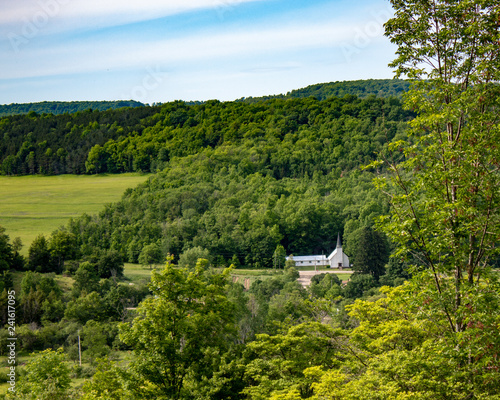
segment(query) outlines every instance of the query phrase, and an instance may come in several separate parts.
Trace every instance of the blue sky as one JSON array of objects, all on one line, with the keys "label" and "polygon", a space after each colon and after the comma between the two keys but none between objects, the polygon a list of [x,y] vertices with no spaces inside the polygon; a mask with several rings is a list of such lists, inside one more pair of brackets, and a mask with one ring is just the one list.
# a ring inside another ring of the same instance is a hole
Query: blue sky
[{"label": "blue sky", "polygon": [[389,2],[384,0],[358,1],[330,0],[39,0],[16,0],[1,3],[0,21],[0,104],[44,101],[107,100],[132,99],[147,103],[181,100],[233,100],[241,97],[258,96],[283,93],[315,83],[374,78],[392,78],[392,71],[387,65],[394,57],[395,49],[383,35],[383,24],[392,14]]}]

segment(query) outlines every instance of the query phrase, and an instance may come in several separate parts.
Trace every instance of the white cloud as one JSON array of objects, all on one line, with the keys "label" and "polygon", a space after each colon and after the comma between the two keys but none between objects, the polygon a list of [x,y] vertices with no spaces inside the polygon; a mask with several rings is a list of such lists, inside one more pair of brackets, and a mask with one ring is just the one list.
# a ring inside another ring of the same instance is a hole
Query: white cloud
[{"label": "white cloud", "polygon": [[73,29],[90,25],[112,26],[126,23],[142,21],[155,18],[159,18],[200,9],[213,9],[221,11],[235,7],[240,4],[251,2],[268,1],[273,0],[15,0],[2,5],[2,11],[0,15],[0,25],[7,25],[11,28],[46,17],[62,22],[64,27],[68,25],[63,21],[70,22],[69,26]]},{"label": "white cloud", "polygon": [[4,79],[12,79],[73,73],[94,72],[109,69],[124,69],[157,65],[176,66],[204,62],[208,60],[231,60],[240,57],[255,57],[267,59],[271,64],[274,57],[282,52],[298,51],[308,49],[329,48],[347,43],[360,28],[354,25],[329,24],[318,25],[304,24],[298,27],[278,27],[265,29],[257,27],[250,31],[244,30],[222,33],[194,35],[176,39],[158,40],[145,43],[125,40],[119,41],[113,40],[86,42],[76,45],[62,45],[20,53],[15,65],[7,59],[0,61]]},{"label": "white cloud", "polygon": [[[267,4],[277,0],[120,0],[10,0],[3,3],[0,18],[0,68],[2,75],[0,83],[5,89],[1,94],[7,103],[20,98],[22,91],[27,99],[65,98],[105,98],[128,97],[141,91],[136,88],[147,87],[147,101],[164,101],[168,99],[234,98],[243,96],[274,93],[321,81],[374,77],[376,65],[386,65],[388,60],[378,61],[388,40],[382,38],[382,25],[389,12],[382,0],[366,0],[364,7],[357,3],[345,9],[346,0],[331,0],[325,9],[323,3],[300,8],[279,4],[283,11],[279,15],[272,6],[267,14]],[[256,1],[264,3],[257,12],[245,16],[237,10],[240,4]],[[35,31],[22,32],[44,9],[50,20],[44,22],[40,19]],[[167,20],[172,23],[139,24],[127,26],[123,24],[170,16],[180,15]],[[181,15],[184,11],[207,10],[204,14]],[[15,32],[20,37],[9,39],[8,32]],[[114,30],[93,28],[120,26]],[[149,78],[149,70],[153,70],[155,81]]]}]

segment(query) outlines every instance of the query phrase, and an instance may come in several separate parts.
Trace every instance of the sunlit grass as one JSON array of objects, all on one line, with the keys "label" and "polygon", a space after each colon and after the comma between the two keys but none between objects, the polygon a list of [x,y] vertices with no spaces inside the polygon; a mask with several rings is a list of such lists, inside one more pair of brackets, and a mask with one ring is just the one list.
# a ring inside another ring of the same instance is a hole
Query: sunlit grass
[{"label": "sunlit grass", "polygon": [[75,175],[0,177],[0,226],[6,227],[6,232],[10,238],[20,237],[24,245],[22,253],[26,256],[29,246],[36,236],[43,234],[48,235],[57,228],[66,224],[71,217],[76,217],[84,213],[95,214],[102,210],[104,205],[110,203],[118,201],[127,188],[132,188],[145,181],[149,175],[134,173],[106,175]]}]

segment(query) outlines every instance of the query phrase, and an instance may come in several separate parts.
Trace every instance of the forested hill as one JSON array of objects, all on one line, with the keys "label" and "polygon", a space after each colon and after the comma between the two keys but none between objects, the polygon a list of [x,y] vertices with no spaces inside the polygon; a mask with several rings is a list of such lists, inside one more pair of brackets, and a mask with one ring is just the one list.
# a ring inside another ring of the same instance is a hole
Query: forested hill
[{"label": "forested hill", "polygon": [[[350,139],[345,133],[352,132],[354,122],[365,121],[356,134],[367,131],[369,125],[380,119],[385,119],[390,123],[406,118],[407,114],[401,109],[399,100],[370,98],[362,100],[354,96],[319,101],[313,98],[276,99],[254,103],[209,101],[204,103],[190,105],[180,101],[167,103],[162,106],[130,108],[100,112],[91,110],[56,116],[49,114],[38,115],[34,113],[24,116],[20,115],[0,118],[0,129],[3,139],[0,143],[1,172],[8,175],[17,174],[105,173],[116,173],[137,171],[148,172],[162,169],[170,158],[194,154],[205,148],[214,148],[226,143],[237,144],[248,139],[260,140],[270,132],[281,140],[288,134],[294,134],[305,129],[326,132],[336,139],[329,143],[332,154],[336,154],[341,150],[336,148],[338,140]],[[346,165],[357,164],[357,157],[341,160]],[[381,136],[377,141],[382,142],[386,139]],[[367,153],[364,149],[357,154]]]},{"label": "forested hill", "polygon": [[[332,97],[343,97],[346,95],[353,95],[363,98],[373,95],[380,97],[400,97],[402,93],[408,90],[410,82],[396,79],[387,79],[375,80],[371,79],[365,80],[334,82],[317,84],[294,90],[284,95],[272,95],[261,97],[251,97],[240,99],[240,101],[255,102],[277,98],[300,98],[312,96],[319,100],[323,100]],[[50,101],[31,103],[0,105],[0,117],[15,115],[22,115],[30,112],[34,112],[38,114],[51,114],[58,115],[67,113],[71,114],[80,111],[90,110],[103,111],[128,107],[144,107],[145,104],[132,100],[122,100],[118,101],[74,101],[70,102],[56,101]],[[203,102],[194,102],[191,104],[199,104]]]},{"label": "forested hill", "polygon": [[288,254],[305,254],[326,252],[335,248],[337,233],[352,232],[387,211],[384,199],[372,186],[370,172],[360,172],[358,166],[372,161],[390,139],[405,137],[406,122],[413,116],[403,110],[398,99],[369,98],[364,100],[350,96],[319,101],[313,98],[284,100],[276,99],[254,104],[209,102],[192,106],[178,102],[165,105],[153,116],[146,120],[149,126],[139,134],[108,142],[103,146],[92,148],[86,167],[97,172],[119,172],[131,167],[162,170],[142,186],[127,192],[121,202],[109,206],[97,217],[84,216],[71,222],[68,229],[76,237],[81,253],[87,257],[98,257],[102,252],[115,251],[131,262],[138,262],[143,252],[152,253],[159,262],[169,253],[178,256],[189,249],[200,248],[207,252],[216,265],[240,264],[248,266],[271,267],[274,250],[281,244]]},{"label": "forested hill", "polygon": [[99,111],[103,111],[111,109],[116,109],[126,107],[143,107],[145,104],[132,100],[124,100],[122,101],[83,101],[63,102],[59,101],[30,103],[25,103],[19,104],[15,103],[7,105],[0,105],[0,117],[22,114],[27,114],[30,112],[34,112],[38,114],[53,114],[55,115],[69,113],[73,113],[90,109]]},{"label": "forested hill", "polygon": [[272,96],[256,97],[250,97],[239,100],[251,103],[275,98],[285,99],[294,98],[314,97],[319,100],[323,100],[332,97],[343,97],[346,95],[353,95],[361,98],[365,98],[369,96],[384,97],[400,97],[404,92],[408,91],[410,85],[409,81],[397,79],[383,79],[377,80],[372,79],[368,80],[346,81],[341,81],[311,85],[304,88],[293,90],[285,95],[284,94]]},{"label": "forested hill", "polygon": [[86,172],[85,165],[89,152],[93,146],[102,145],[108,141],[114,139],[124,138],[130,135],[140,135],[144,127],[143,120],[157,112],[160,108],[148,107],[137,107],[103,111],[88,110],[71,114],[58,115],[30,113],[26,115],[16,115],[0,118],[0,134],[2,139],[0,143],[1,172],[5,175],[46,174],[62,174],[66,173],[81,174]]}]

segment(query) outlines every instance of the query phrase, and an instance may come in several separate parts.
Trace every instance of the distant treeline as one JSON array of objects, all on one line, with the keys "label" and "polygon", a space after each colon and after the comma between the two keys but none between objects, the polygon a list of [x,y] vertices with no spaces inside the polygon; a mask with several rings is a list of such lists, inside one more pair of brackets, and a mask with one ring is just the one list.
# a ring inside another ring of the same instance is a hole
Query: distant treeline
[{"label": "distant treeline", "polygon": [[[2,173],[8,175],[32,174],[93,173],[152,172],[163,169],[171,158],[195,154],[205,148],[215,148],[224,144],[237,144],[251,139],[257,141],[270,135],[282,141],[288,134],[296,134],[306,130],[329,135],[328,146],[332,154],[326,154],[327,159],[334,157],[339,159],[341,168],[351,167],[372,154],[373,148],[356,149],[356,153],[349,156],[339,146],[343,140],[351,141],[351,134],[362,135],[372,130],[374,124],[383,120],[387,121],[386,127],[380,129],[378,142],[385,142],[386,130],[394,130],[394,123],[409,118],[397,99],[380,99],[372,98],[361,100],[354,96],[346,96],[342,99],[337,98],[321,101],[312,98],[283,100],[276,99],[258,103],[226,102],[211,101],[201,104],[191,105],[178,101],[159,106],[103,111],[88,111],[56,116],[48,114],[6,117],[0,120],[0,128],[4,135],[0,147]],[[280,166],[284,170],[307,167],[292,164]]]},{"label": "distant treeline", "polygon": [[15,104],[0,105],[0,117],[21,114],[27,114],[31,112],[39,114],[45,114],[43,113],[58,115],[58,114],[73,113],[90,109],[99,111],[103,111],[111,109],[116,109],[126,107],[143,107],[145,104],[131,100],[122,101],[83,101],[63,102],[59,101]]},{"label": "distant treeline", "polygon": [[243,98],[239,100],[249,103],[278,98],[283,99],[295,98],[314,97],[319,100],[324,100],[333,97],[343,97],[346,95],[354,95],[361,98],[365,98],[369,96],[384,97],[399,97],[410,88],[410,81],[395,79],[372,80],[343,81],[317,84],[308,86],[304,88],[294,90],[285,94],[260,97],[251,97]]},{"label": "distant treeline", "polygon": [[[393,122],[407,117],[396,98],[389,100],[376,100],[375,96],[364,100],[347,93],[341,98],[328,96],[335,86],[337,91],[367,93],[375,90],[386,93],[396,90],[396,83],[404,87],[405,81],[378,81],[348,82],[307,88],[289,96],[295,98],[245,102],[228,102],[210,101],[202,103],[171,102],[161,105],[101,111],[89,110],[64,115],[40,114],[32,111],[26,115],[16,115],[0,118],[0,172],[5,175],[84,173],[116,173],[136,171],[148,172],[162,169],[170,158],[194,154],[207,147],[214,148],[228,142],[237,143],[246,138],[266,136],[266,132],[273,131],[279,137],[305,129],[325,130],[340,136],[351,128],[344,118],[375,120],[380,117]],[[358,161],[344,159],[347,166]],[[319,94],[313,98],[307,95],[313,92]],[[328,97],[330,100],[321,100],[317,97]]]},{"label": "distant treeline", "polygon": [[44,174],[48,175],[70,173],[75,174],[82,174],[86,172],[85,165],[89,152],[93,146],[102,145],[112,139],[124,138],[131,134],[141,134],[144,127],[142,119],[150,116],[160,109],[145,107],[137,107],[103,111],[88,110],[71,114],[56,115],[50,114],[39,114],[32,112],[26,115],[17,115],[0,118],[0,134],[2,139],[0,142],[1,174],[9,175]]}]

